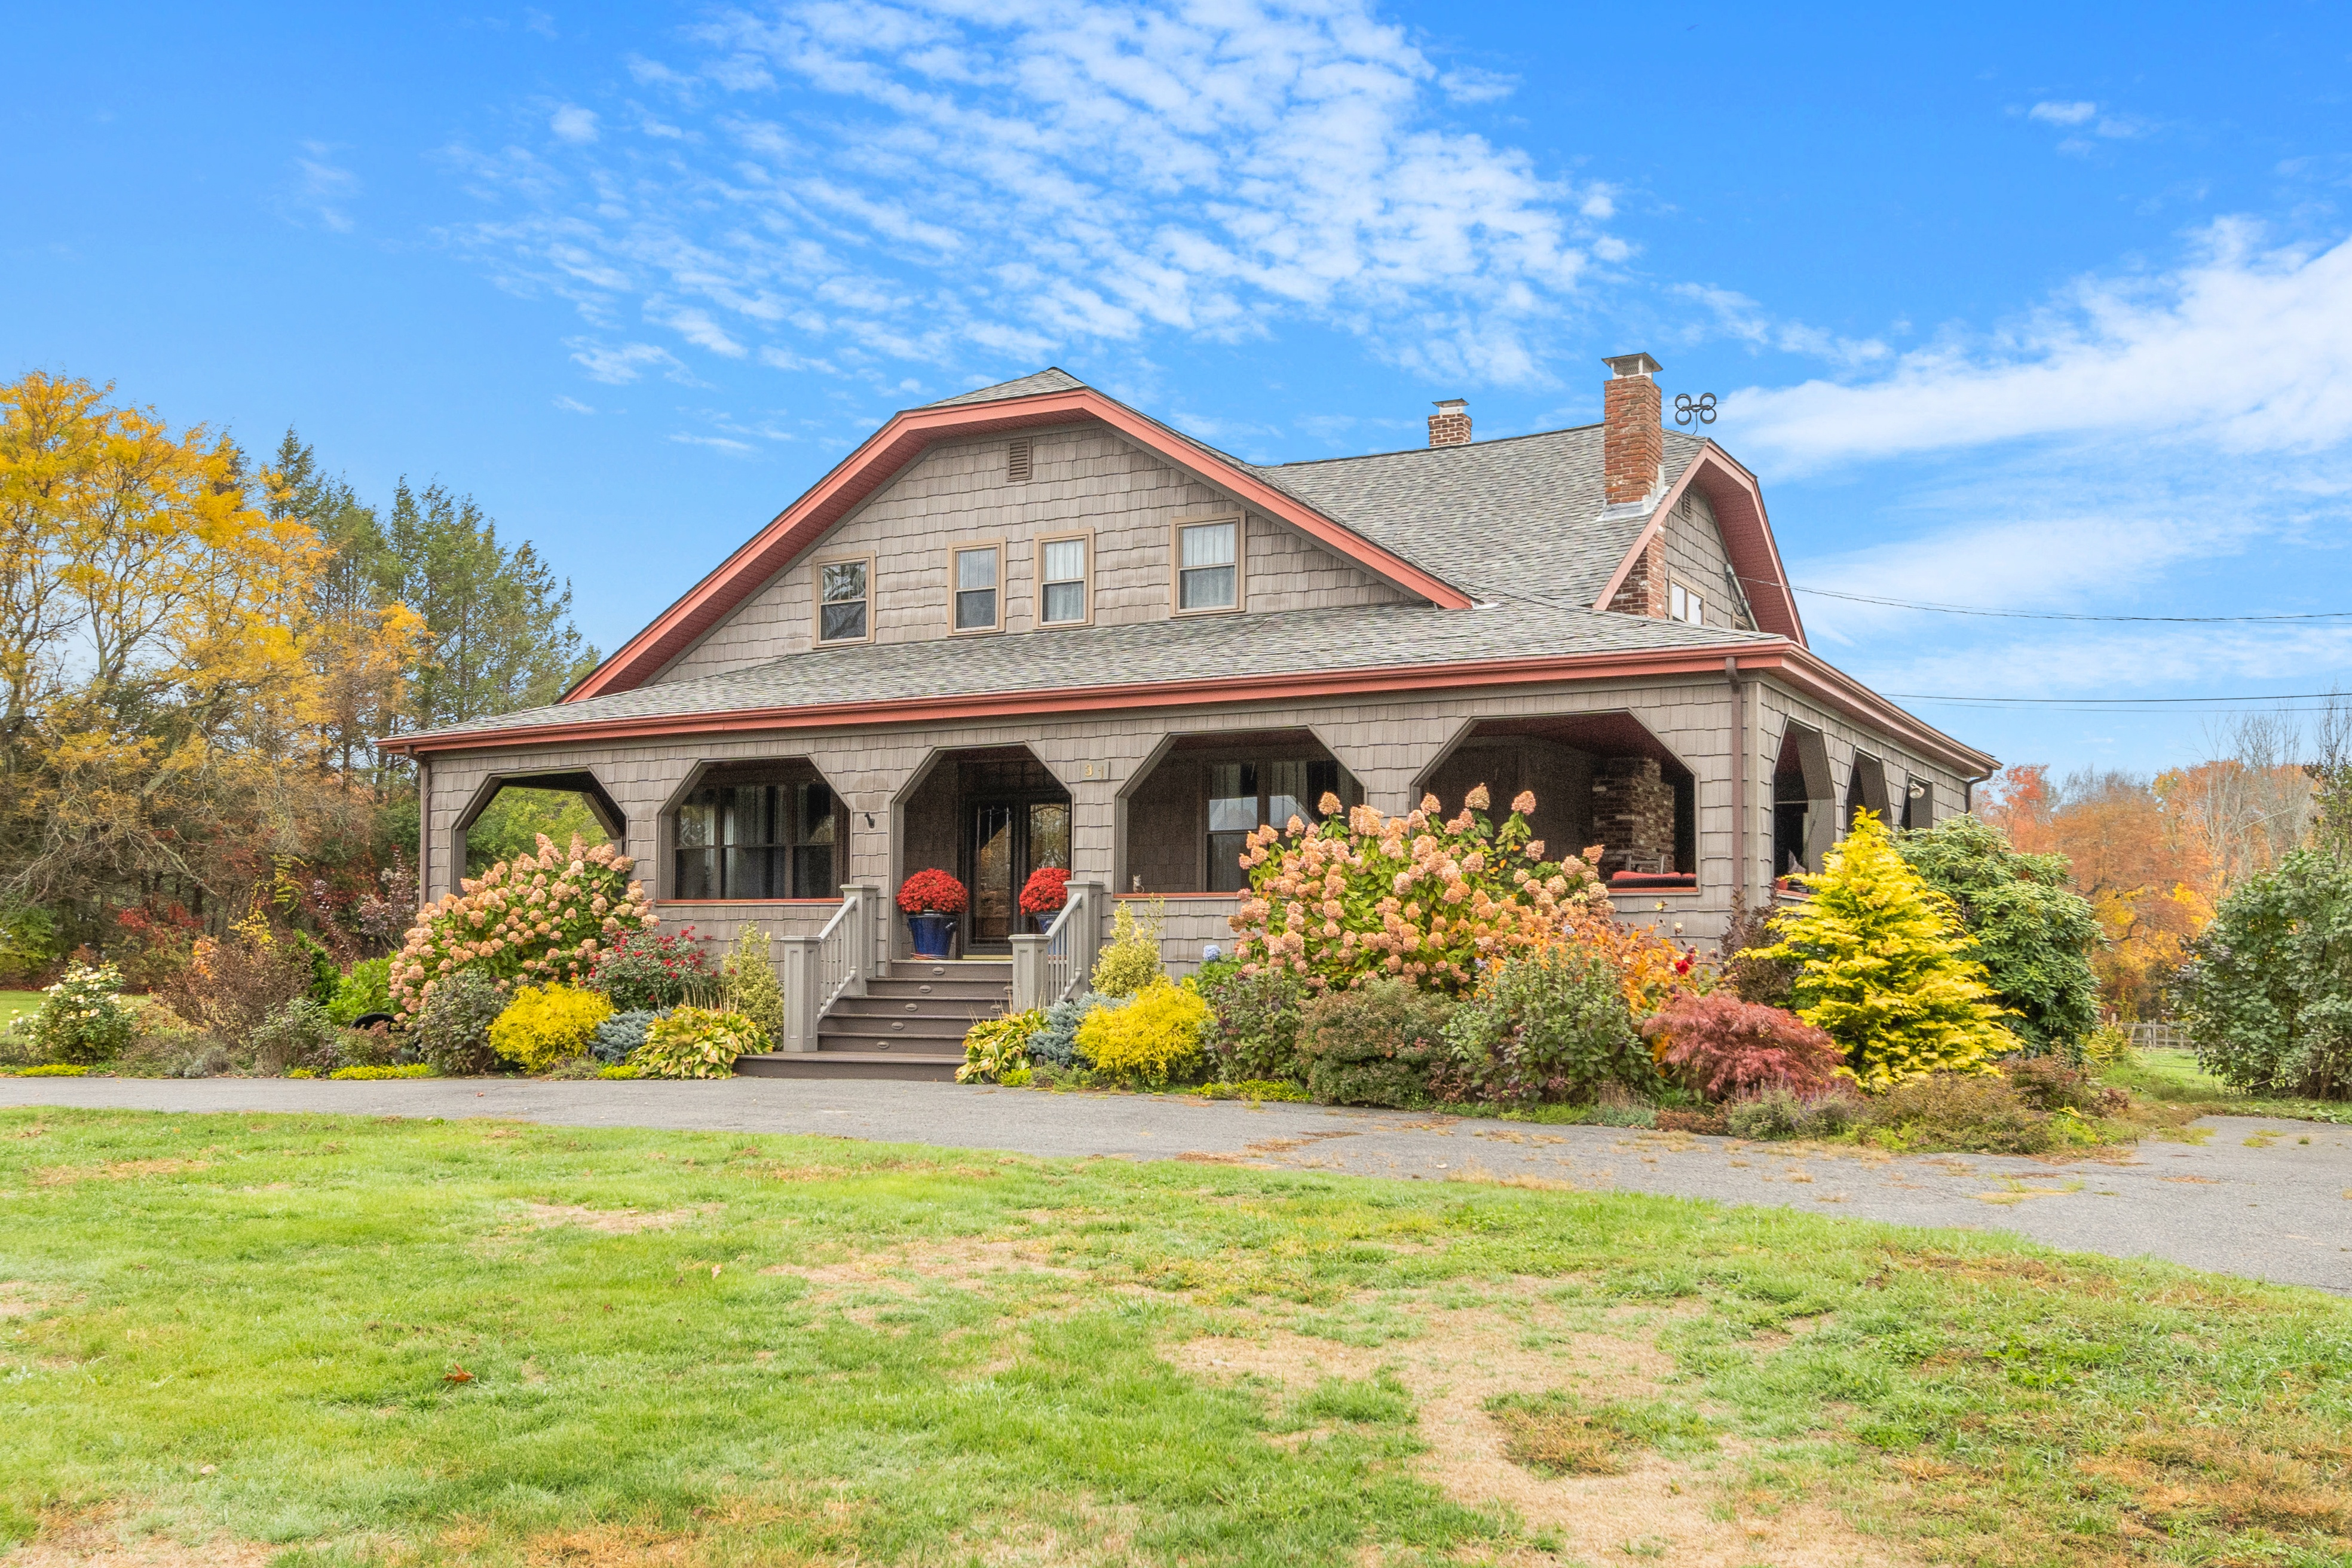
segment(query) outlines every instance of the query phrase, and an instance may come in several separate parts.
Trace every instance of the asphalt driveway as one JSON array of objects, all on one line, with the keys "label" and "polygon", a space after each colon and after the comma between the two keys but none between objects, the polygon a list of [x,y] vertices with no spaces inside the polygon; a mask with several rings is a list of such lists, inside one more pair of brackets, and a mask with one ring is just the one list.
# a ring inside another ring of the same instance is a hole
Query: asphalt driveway
[{"label": "asphalt driveway", "polygon": [[327,1112],[373,1116],[505,1118],[553,1124],[805,1134],[1010,1151],[1043,1156],[1174,1159],[1413,1180],[1492,1180],[1788,1206],[1902,1224],[2009,1230],[2053,1247],[2125,1257],[2140,1256],[2352,1296],[2352,1128],[2288,1121],[2214,1117],[2196,1125],[2201,1142],[2147,1141],[2119,1162],[1834,1152],[1596,1127],[1550,1127],[1439,1115],[1203,1101],[1178,1096],[1066,1094],[897,1081],[812,1081],[741,1079],[692,1083],[445,1079],[345,1082],[264,1079],[0,1079],[0,1106],[64,1106],[170,1111]]}]

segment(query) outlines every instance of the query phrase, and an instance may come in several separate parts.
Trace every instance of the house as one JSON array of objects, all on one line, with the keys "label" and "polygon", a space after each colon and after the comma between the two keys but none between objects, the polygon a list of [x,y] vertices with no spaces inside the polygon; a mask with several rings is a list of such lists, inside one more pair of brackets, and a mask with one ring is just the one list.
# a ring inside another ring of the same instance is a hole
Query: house
[{"label": "house", "polygon": [[[579,789],[637,862],[663,919],[726,940],[748,921],[771,933],[793,1004],[782,1067],[936,1071],[974,1011],[1054,999],[1079,982],[1119,899],[1164,900],[1164,955],[1180,971],[1229,934],[1244,833],[1314,814],[1325,794],[1400,813],[1430,792],[1454,810],[1473,785],[1537,795],[1536,828],[1557,854],[1598,843],[1621,910],[1705,942],[1791,869],[1815,868],[1858,806],[1916,826],[1958,812],[1994,763],[1844,676],[1810,650],[1756,478],[1714,442],[1663,427],[1657,362],[1635,353],[1609,360],[1601,425],[1478,442],[1461,401],[1437,404],[1425,448],[1274,466],[1246,464],[1053,369],[898,414],[555,705],[384,742],[419,763],[424,893],[437,898],[463,875],[466,830],[507,784]],[[972,889],[955,963],[917,966],[890,899],[908,873],[945,868]],[[1072,901],[1050,932],[1024,931],[1013,900],[1031,869],[1066,866]]]}]

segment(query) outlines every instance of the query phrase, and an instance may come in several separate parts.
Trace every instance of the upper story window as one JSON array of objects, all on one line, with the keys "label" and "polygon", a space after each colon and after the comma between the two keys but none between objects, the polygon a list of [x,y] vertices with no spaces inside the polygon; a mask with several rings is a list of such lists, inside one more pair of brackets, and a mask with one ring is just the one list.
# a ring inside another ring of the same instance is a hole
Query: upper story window
[{"label": "upper story window", "polygon": [[1089,619],[1088,562],[1090,541],[1086,535],[1042,539],[1039,543],[1039,624],[1045,626],[1081,625]]},{"label": "upper story window", "polygon": [[1695,626],[1706,625],[1704,598],[1701,595],[1678,582],[1670,582],[1669,601],[1669,617],[1675,620]]},{"label": "upper story window", "polygon": [[999,614],[1002,546],[991,545],[960,548],[953,552],[953,626],[957,632],[994,631],[1002,626]]},{"label": "upper story window", "polygon": [[822,643],[865,641],[869,637],[871,558],[820,563],[816,567],[819,593],[817,642]]},{"label": "upper story window", "polygon": [[1240,530],[1238,519],[1178,526],[1178,575],[1177,609],[1179,613],[1234,609],[1239,603],[1239,574],[1237,547]]},{"label": "upper story window", "polygon": [[827,899],[837,896],[835,797],[822,780],[788,783],[746,783],[707,785],[690,794],[674,813],[673,897],[683,900]]}]

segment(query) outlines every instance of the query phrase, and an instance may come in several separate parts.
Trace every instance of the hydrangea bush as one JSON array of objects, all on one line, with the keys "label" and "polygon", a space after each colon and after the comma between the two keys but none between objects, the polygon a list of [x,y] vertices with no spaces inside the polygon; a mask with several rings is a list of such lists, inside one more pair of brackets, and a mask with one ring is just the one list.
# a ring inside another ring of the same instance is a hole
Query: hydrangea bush
[{"label": "hydrangea bush", "polygon": [[1480,963],[1540,945],[1576,918],[1608,915],[1606,890],[1581,858],[1549,863],[1527,818],[1537,805],[1533,793],[1522,793],[1499,827],[1485,816],[1489,795],[1483,785],[1470,792],[1459,815],[1447,820],[1433,795],[1405,816],[1391,817],[1368,805],[1354,806],[1341,820],[1337,795],[1326,795],[1319,805],[1328,819],[1309,826],[1294,817],[1284,831],[1265,826],[1252,834],[1243,858],[1252,889],[1231,922],[1239,939],[1234,951],[1248,973],[1262,965],[1286,968],[1315,991],[1359,984],[1382,973],[1432,989],[1458,994],[1475,985]]},{"label": "hydrangea bush", "polygon": [[655,923],[641,884],[627,879],[633,862],[606,844],[588,849],[576,835],[566,852],[542,834],[538,837],[539,853],[498,864],[419,914],[391,969],[390,988],[395,1016],[403,1024],[422,1014],[429,992],[453,973],[470,971],[485,973],[503,994],[519,984],[578,983],[591,971],[600,952],[613,941]]},{"label": "hydrangea bush", "polygon": [[29,1029],[37,1048],[52,1061],[71,1065],[91,1065],[113,1059],[131,1042],[136,1025],[131,1007],[121,999],[122,975],[112,963],[96,967],[76,964],[45,992],[45,998]]}]

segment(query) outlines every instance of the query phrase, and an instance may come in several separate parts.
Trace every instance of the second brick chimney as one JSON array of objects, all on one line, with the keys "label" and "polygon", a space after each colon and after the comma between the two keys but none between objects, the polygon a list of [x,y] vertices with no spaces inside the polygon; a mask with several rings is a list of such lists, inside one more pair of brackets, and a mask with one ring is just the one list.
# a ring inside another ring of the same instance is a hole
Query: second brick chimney
[{"label": "second brick chimney", "polygon": [[1428,417],[1428,445],[1433,447],[1469,444],[1472,440],[1472,421],[1466,411],[1466,401],[1460,399],[1436,401],[1434,405],[1438,412]]},{"label": "second brick chimney", "polygon": [[[1604,384],[1604,447],[1605,501],[1612,506],[1646,501],[1657,488],[1663,461],[1662,396],[1655,376],[1662,367],[1646,352],[1604,359],[1612,374]],[[1433,444],[1436,421],[1432,420]]]}]

